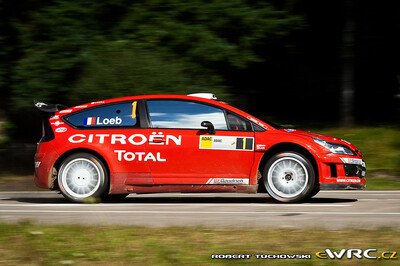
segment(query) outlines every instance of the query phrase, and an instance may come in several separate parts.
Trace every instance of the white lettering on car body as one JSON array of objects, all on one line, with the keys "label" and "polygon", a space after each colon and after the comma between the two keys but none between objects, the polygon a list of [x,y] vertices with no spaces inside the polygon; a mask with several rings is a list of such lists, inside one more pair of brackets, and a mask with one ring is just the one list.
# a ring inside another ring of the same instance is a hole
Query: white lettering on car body
[{"label": "white lettering on car body", "polygon": [[[118,144],[125,145],[129,144],[133,145],[138,146],[145,144],[149,140],[149,145],[167,145],[174,144],[178,146],[182,145],[182,135],[177,136],[171,135],[165,135],[165,139],[163,137],[159,132],[158,135],[151,135],[148,137],[142,134],[134,134],[127,136],[124,134],[87,134],[89,135],[81,134],[75,134],[69,137],[68,140],[71,143],[77,144],[86,142],[87,143],[96,143],[103,144],[107,141],[113,145]],[[159,141],[156,140],[163,140]]]},{"label": "white lettering on car body", "polygon": [[152,152],[144,153],[146,152],[134,152],[123,150],[114,150],[114,153],[117,153],[117,160],[120,161],[124,160],[125,161],[134,161],[134,160],[147,162],[145,161],[152,161],[157,162],[155,161],[161,162],[165,162],[166,160],[165,158],[161,158],[161,156],[160,152],[157,152],[155,156]]},{"label": "white lettering on car body", "polygon": [[95,125],[120,125],[122,123],[122,119],[117,116],[118,117],[112,118],[105,118],[101,119],[100,117],[97,117],[97,120]]}]

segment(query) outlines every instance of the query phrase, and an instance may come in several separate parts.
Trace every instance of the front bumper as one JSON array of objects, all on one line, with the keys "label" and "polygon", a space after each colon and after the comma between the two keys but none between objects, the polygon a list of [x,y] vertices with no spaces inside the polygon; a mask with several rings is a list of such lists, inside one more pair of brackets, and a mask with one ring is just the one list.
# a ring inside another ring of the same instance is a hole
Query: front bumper
[{"label": "front bumper", "polygon": [[318,167],[319,171],[319,175],[320,189],[364,189],[366,186],[366,168],[365,163],[361,157],[357,156],[346,156],[334,154],[328,154],[320,160]]}]

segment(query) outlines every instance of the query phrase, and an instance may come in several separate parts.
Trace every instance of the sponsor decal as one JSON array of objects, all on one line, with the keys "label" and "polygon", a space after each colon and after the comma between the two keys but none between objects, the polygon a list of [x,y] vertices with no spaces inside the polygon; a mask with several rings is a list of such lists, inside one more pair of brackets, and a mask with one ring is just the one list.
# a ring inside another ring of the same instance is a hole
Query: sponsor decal
[{"label": "sponsor decal", "polygon": [[[69,137],[68,141],[75,144],[80,143],[100,143],[98,144],[110,143],[111,145],[118,144],[126,145],[128,144],[137,146],[149,142],[149,145],[167,145],[174,144],[180,146],[182,142],[182,135],[177,136],[171,135],[165,135],[161,132],[155,135],[153,131],[153,134],[149,136],[146,136],[142,134],[134,134],[130,135],[118,134],[75,134]],[[156,140],[157,136],[159,139],[160,135],[164,137],[158,143]]]},{"label": "sponsor decal", "polygon": [[72,111],[72,109],[67,109],[59,111],[59,113],[71,113]]},{"label": "sponsor decal", "polygon": [[355,158],[340,158],[344,163],[349,164],[353,164],[360,165],[364,167],[366,166],[365,162],[361,159]]},{"label": "sponsor decal", "polygon": [[117,160],[120,161],[140,161],[138,162],[145,161],[164,162],[167,160],[164,158],[162,158],[160,152],[157,152],[155,155],[151,152],[132,152],[124,150],[114,150],[114,153],[117,153]]},{"label": "sponsor decal", "polygon": [[53,115],[55,116],[51,116],[50,119],[50,120],[54,120],[59,119],[59,115]]},{"label": "sponsor decal", "polygon": [[95,101],[90,103],[91,105],[98,104],[103,104],[106,102],[104,101]]},{"label": "sponsor decal", "polygon": [[266,129],[268,128],[265,124],[254,118],[250,116],[245,117],[254,123]]},{"label": "sponsor decal", "polygon": [[201,136],[200,139],[200,148],[207,149],[211,149],[212,147],[213,138],[210,136]]},{"label": "sponsor decal", "polygon": [[87,107],[89,105],[78,105],[80,106],[75,106],[76,109],[82,109]]},{"label": "sponsor decal", "polygon": [[[177,136],[171,135],[164,135],[163,132],[152,132],[152,134],[148,136],[141,134],[123,135],[125,134],[75,134],[69,137],[68,141],[75,144],[82,143],[90,143],[101,144],[108,143],[112,145],[118,144],[121,145],[133,145],[137,146],[144,145],[146,142],[150,145],[173,145],[180,146],[182,142],[182,135]],[[134,161],[143,162],[151,161],[158,162],[165,162],[168,160],[162,156],[160,152],[153,153],[151,152],[136,151],[134,152],[122,149],[117,149],[119,150],[114,150],[118,161],[125,161],[130,162]]]},{"label": "sponsor decal", "polygon": [[60,125],[64,124],[64,122],[58,121],[54,121],[56,122],[52,122],[51,125],[59,126]]},{"label": "sponsor decal", "polygon": [[256,150],[265,150],[266,149],[266,145],[264,144],[256,144]]},{"label": "sponsor decal", "polygon": [[249,183],[249,179],[247,178],[210,178],[207,182],[206,184],[233,184],[248,185]]},{"label": "sponsor decal", "polygon": [[152,132],[152,133],[149,137],[149,144],[156,145],[163,145],[163,144],[166,140],[164,135],[163,132]]},{"label": "sponsor decal", "polygon": [[243,150],[252,151],[254,147],[254,138],[250,137],[223,136],[217,136],[201,135],[200,137],[199,148],[202,149],[226,150]]},{"label": "sponsor decal", "polygon": [[84,125],[88,126],[95,125],[100,125],[98,126],[105,125],[119,125],[122,123],[122,119],[121,118],[117,116],[118,117],[110,118],[91,117],[84,118]]},{"label": "sponsor decal", "polygon": [[56,128],[55,131],[55,132],[60,133],[66,132],[67,130],[67,128],[65,127],[58,127],[60,128]]},{"label": "sponsor decal", "polygon": [[346,178],[339,178],[337,179],[336,179],[338,183],[360,183],[361,181],[360,179]]}]

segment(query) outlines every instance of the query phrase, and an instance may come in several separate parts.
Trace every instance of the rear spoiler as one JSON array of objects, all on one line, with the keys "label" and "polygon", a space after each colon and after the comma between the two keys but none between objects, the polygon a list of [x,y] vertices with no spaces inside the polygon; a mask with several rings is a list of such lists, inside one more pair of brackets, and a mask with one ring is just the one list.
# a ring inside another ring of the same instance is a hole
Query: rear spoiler
[{"label": "rear spoiler", "polygon": [[54,113],[58,111],[60,111],[69,107],[59,104],[49,104],[42,102],[34,102],[35,107],[41,111],[45,113]]}]

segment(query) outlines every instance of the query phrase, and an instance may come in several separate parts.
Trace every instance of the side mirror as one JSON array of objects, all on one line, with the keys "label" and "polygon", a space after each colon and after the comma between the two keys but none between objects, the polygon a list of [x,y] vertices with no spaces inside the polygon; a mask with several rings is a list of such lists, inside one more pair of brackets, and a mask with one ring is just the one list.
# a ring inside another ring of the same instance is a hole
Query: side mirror
[{"label": "side mirror", "polygon": [[209,133],[211,134],[215,134],[215,129],[213,124],[209,121],[202,121],[201,124],[202,127],[206,127]]}]

